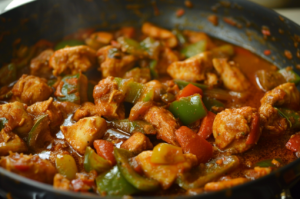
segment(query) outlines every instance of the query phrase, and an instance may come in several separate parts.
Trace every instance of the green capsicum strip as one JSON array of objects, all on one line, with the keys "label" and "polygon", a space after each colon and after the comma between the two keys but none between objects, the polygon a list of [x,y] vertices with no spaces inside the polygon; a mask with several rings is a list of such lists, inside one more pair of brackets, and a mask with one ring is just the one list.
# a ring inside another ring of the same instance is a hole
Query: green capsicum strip
[{"label": "green capsicum strip", "polygon": [[5,126],[5,125],[8,121],[5,117],[1,117],[3,118],[0,118],[0,132]]},{"label": "green capsicum strip", "polygon": [[176,37],[178,40],[181,46],[182,44],[182,46],[185,45],[187,43],[187,39],[186,38],[183,34],[179,29],[174,29],[172,32]]},{"label": "green capsicum strip", "polygon": [[230,56],[234,55],[235,52],[233,46],[228,44],[224,44],[226,45],[219,46],[215,48],[213,48],[210,52],[212,53],[213,57],[215,57],[219,55],[220,53],[222,54],[226,54],[224,55]]},{"label": "green capsicum strip", "polygon": [[104,173],[98,176],[96,179],[97,190],[101,195],[106,196],[119,196],[130,195],[139,192],[139,190],[137,189],[132,185],[124,178],[119,170],[118,166],[116,164],[111,170]]},{"label": "green capsicum strip", "polygon": [[225,105],[221,102],[215,99],[210,98],[206,97],[203,97],[202,100],[204,104],[207,109],[207,110],[212,111],[213,111],[212,108],[213,107],[225,107]]},{"label": "green capsicum strip", "polygon": [[[187,190],[187,189],[198,188],[202,187],[207,183],[212,181],[218,178],[235,169],[239,166],[240,162],[237,156],[225,156],[225,158],[223,157],[218,157],[217,159],[213,160],[206,164],[205,169],[197,173],[198,172],[190,172],[184,173],[178,177],[176,181],[179,186]],[[222,159],[223,163],[220,165],[216,164],[216,161]]]},{"label": "green capsicum strip", "polygon": [[279,73],[284,77],[287,82],[289,82],[297,84],[300,82],[300,76],[296,73],[290,68],[286,69],[288,68],[285,68],[278,71],[278,73]]},{"label": "green capsicum strip", "polygon": [[74,103],[79,104],[83,102],[87,101],[87,87],[88,85],[86,76],[80,73],[78,73],[78,74],[66,76],[61,80],[63,82],[63,86],[62,86],[57,98],[59,101],[69,101]]},{"label": "green capsicum strip", "polygon": [[144,50],[140,44],[136,41],[132,39],[124,37],[119,37],[118,40],[119,43],[121,44],[122,50],[137,57],[141,58],[148,57],[148,52]]},{"label": "green capsicum strip", "polygon": [[179,118],[181,122],[185,125],[189,125],[202,118],[206,116],[207,112],[205,107],[199,94],[194,94],[194,95],[186,97],[181,98],[171,103],[169,107],[169,111],[177,118]]},{"label": "green capsicum strip", "polygon": [[124,131],[132,134],[132,133],[136,132],[140,132],[146,134],[156,134],[156,131],[154,127],[150,123],[143,121],[138,120],[132,121],[127,120],[129,119],[124,119],[122,120],[115,120],[110,122],[111,125],[115,128],[120,129]]},{"label": "green capsicum strip", "polygon": [[121,173],[125,179],[135,187],[140,190],[145,191],[151,191],[155,190],[159,188],[159,183],[155,180],[143,177],[138,174],[130,165],[128,161],[129,158],[133,157],[133,155],[130,151],[123,149],[114,148],[114,155],[116,159],[118,167]]},{"label": "green capsicum strip", "polygon": [[112,166],[109,162],[97,154],[91,147],[87,147],[84,156],[84,161],[83,165],[86,172],[91,172],[89,171],[95,170],[99,173],[102,173],[110,169]]},{"label": "green capsicum strip", "polygon": [[198,87],[202,89],[206,89],[209,87],[206,85],[197,83],[184,81],[183,80],[175,79],[174,80],[174,81],[178,86],[181,90],[182,89],[189,84],[191,84]]},{"label": "green capsicum strip", "polygon": [[86,44],[82,41],[78,40],[71,39],[73,40],[65,40],[58,43],[54,48],[55,51],[66,47],[67,46],[71,47],[75,46],[84,45]]},{"label": "green capsicum strip", "polygon": [[[276,167],[273,163],[272,165],[272,160],[274,159],[266,159],[268,160],[264,160],[256,163],[254,166],[259,167]],[[282,160],[279,158],[274,158],[275,160],[281,163],[282,163]]]},{"label": "green capsicum strip", "polygon": [[203,52],[206,50],[207,42],[204,40],[200,40],[202,41],[199,41],[195,43],[189,45],[185,47],[181,50],[181,54],[182,54],[186,57],[188,58],[193,57],[193,56]]},{"label": "green capsicum strip", "polygon": [[274,108],[278,111],[279,115],[287,120],[290,126],[290,128],[295,129],[299,129],[300,127],[300,116],[299,112],[293,110],[282,108],[276,108],[276,107]]},{"label": "green capsicum strip", "polygon": [[150,37],[147,37],[147,38],[143,40],[140,44],[141,48],[148,53],[149,58],[156,60],[158,60],[159,55],[161,47],[161,43],[158,41]]},{"label": "green capsicum strip", "polygon": [[152,60],[149,65],[151,75],[152,79],[157,79],[158,78],[158,74],[156,70],[157,61],[156,60]]},{"label": "green capsicum strip", "polygon": [[5,85],[16,80],[17,76],[17,68],[15,64],[11,63],[5,66],[0,69],[0,85]]}]

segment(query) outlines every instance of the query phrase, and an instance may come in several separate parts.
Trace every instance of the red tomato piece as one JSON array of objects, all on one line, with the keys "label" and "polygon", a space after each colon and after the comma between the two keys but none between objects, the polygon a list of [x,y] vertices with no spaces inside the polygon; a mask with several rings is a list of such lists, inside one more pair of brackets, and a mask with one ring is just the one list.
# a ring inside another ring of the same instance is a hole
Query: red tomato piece
[{"label": "red tomato piece", "polygon": [[285,146],[286,146],[286,148],[294,152],[300,151],[300,133],[292,135],[288,142],[287,142]]},{"label": "red tomato piece", "polygon": [[250,133],[248,135],[246,142],[246,144],[253,144],[257,143],[258,140],[260,136],[259,119],[259,115],[257,114],[259,113],[255,114],[252,120],[250,128]]},{"label": "red tomato piece", "polygon": [[111,164],[114,165],[116,164],[116,162],[113,151],[114,151],[114,144],[108,141],[104,140],[95,140],[93,144],[95,149],[96,149],[97,154],[107,160],[110,161]]},{"label": "red tomato piece", "polygon": [[190,153],[195,154],[198,160],[198,163],[206,163],[212,157],[213,153],[213,148],[211,144],[203,138],[199,136],[189,128],[185,126],[182,126],[175,132],[176,138],[182,149],[184,153]]},{"label": "red tomato piece", "polygon": [[207,116],[205,116],[202,122],[199,130],[198,135],[199,136],[205,139],[206,139],[212,134],[213,130],[213,123],[216,116],[213,112],[209,111],[208,110]]},{"label": "red tomato piece", "polygon": [[202,89],[192,84],[188,84],[187,86],[183,88],[177,97],[177,99],[179,99],[183,97],[187,97],[192,95],[198,93],[201,95],[203,95],[203,93]]}]

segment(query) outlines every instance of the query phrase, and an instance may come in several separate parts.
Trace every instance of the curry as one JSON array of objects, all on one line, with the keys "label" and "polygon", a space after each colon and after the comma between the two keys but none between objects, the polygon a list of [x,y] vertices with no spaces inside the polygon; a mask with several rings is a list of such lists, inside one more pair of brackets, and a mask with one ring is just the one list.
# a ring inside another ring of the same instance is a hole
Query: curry
[{"label": "curry", "polygon": [[0,166],[7,170],[40,182],[50,184],[57,189],[79,192],[88,192],[104,196],[145,195],[173,195],[198,194],[230,188],[260,178],[289,163],[299,157],[300,145],[300,134],[296,133],[300,126],[299,114],[300,94],[296,87],[300,81],[300,77],[290,68],[280,69],[248,51],[244,49],[213,38],[202,32],[175,29],[167,30],[146,22],[139,30],[132,27],[123,27],[113,32],[97,31],[91,29],[81,30],[55,43],[42,39],[30,48],[16,43],[13,61],[0,69],[1,85],[0,96],[1,100],[0,111]]}]

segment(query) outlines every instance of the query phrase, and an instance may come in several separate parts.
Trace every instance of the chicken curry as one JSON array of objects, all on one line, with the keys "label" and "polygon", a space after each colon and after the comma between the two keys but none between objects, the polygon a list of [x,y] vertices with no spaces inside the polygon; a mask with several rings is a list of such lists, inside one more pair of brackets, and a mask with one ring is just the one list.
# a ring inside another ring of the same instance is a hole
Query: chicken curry
[{"label": "chicken curry", "polygon": [[229,188],[264,176],[296,159],[300,154],[300,134],[296,132],[300,127],[300,94],[295,85],[300,82],[300,78],[291,68],[279,69],[259,57],[244,49],[210,37],[206,33],[187,30],[167,30],[150,23],[144,23],[140,30],[130,27],[123,27],[113,32],[97,31],[91,29],[81,30],[55,43],[42,39],[29,48],[15,41],[13,60],[0,69],[0,101],[0,166],[9,171],[42,183],[47,183],[58,189],[80,192],[88,192],[104,196],[145,195],[174,195],[197,194]]}]

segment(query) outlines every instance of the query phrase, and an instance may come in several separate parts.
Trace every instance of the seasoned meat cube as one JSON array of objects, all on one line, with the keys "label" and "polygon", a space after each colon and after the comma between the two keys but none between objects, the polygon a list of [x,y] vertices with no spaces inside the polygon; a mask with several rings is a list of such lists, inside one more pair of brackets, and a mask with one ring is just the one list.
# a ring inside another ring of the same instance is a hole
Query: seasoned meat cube
[{"label": "seasoned meat cube", "polygon": [[105,132],[107,127],[106,122],[104,119],[98,116],[94,116],[92,117],[88,117],[81,119],[76,123],[71,126],[60,126],[61,130],[69,144],[80,154],[84,154],[87,146],[91,146],[92,145],[94,140],[102,138]]},{"label": "seasoned meat cube", "polygon": [[66,190],[72,190],[71,181],[69,180],[65,177],[58,173],[54,176],[54,178],[53,187],[57,189]]},{"label": "seasoned meat cube", "polygon": [[22,76],[13,87],[12,90],[14,97],[19,98],[22,102],[28,104],[26,105],[31,105],[35,103],[36,102],[47,100],[49,98],[53,91],[51,87],[47,85],[47,80],[43,78],[36,77],[31,75],[22,75]]},{"label": "seasoned meat cube", "polygon": [[90,47],[95,50],[98,50],[99,48],[109,44],[113,38],[113,34],[108,32],[96,32],[92,34],[87,38],[85,39],[85,43]]},{"label": "seasoned meat cube", "polygon": [[235,67],[234,65],[230,65],[227,60],[222,58],[219,59],[215,58],[217,59],[213,59],[213,63],[214,67],[216,70],[220,75],[225,87],[230,90],[240,92],[245,91],[250,88],[250,83],[246,78],[239,68]]},{"label": "seasoned meat cube", "polygon": [[96,52],[91,48],[87,46],[76,46],[74,47],[66,47],[62,49],[55,51],[55,52],[51,57],[49,61],[49,66],[54,69],[53,70],[53,75],[58,76],[62,74],[75,74],[81,72],[85,72],[91,68],[96,62]]},{"label": "seasoned meat cube", "polygon": [[243,178],[242,177],[238,178],[227,180],[222,181],[218,182],[211,182],[206,184],[204,188],[205,191],[217,191],[230,188],[238,185],[243,184],[249,181],[247,178]]},{"label": "seasoned meat cube", "polygon": [[208,72],[207,74],[206,72],[206,78],[204,83],[210,87],[210,88],[213,87],[217,85],[221,82],[218,77],[215,73]]},{"label": "seasoned meat cube", "polygon": [[96,187],[95,180],[96,182],[97,172],[94,170],[90,171],[92,172],[87,173],[81,172],[83,173],[76,173],[76,179],[75,179],[71,181],[73,188],[74,191],[77,192],[86,192],[95,191]]},{"label": "seasoned meat cube", "polygon": [[153,148],[153,146],[148,137],[143,134],[144,133],[136,132],[127,140],[121,145],[121,148],[123,148],[133,152],[133,153],[138,154],[145,150],[149,150]]},{"label": "seasoned meat cube", "polygon": [[17,135],[11,132],[5,132],[3,128],[0,133],[0,154],[1,156],[8,155],[10,151],[12,152],[16,152],[20,153],[25,152],[28,150],[26,143]]},{"label": "seasoned meat cube", "polygon": [[300,105],[300,94],[296,87],[294,83],[286,83],[277,87],[272,90],[267,92],[261,100],[261,105],[259,109],[260,118],[262,122],[263,127],[267,130],[267,132],[273,135],[276,134],[280,134],[286,131],[288,127],[288,123],[286,119],[281,117],[278,113],[277,109],[274,108],[275,106],[284,107],[292,109],[298,109]]},{"label": "seasoned meat cube", "polygon": [[56,108],[62,112],[64,118],[66,118],[69,114],[73,114],[76,110],[80,108],[80,105],[70,102],[66,101],[64,102],[54,101],[53,104]]},{"label": "seasoned meat cube", "polygon": [[161,54],[160,55],[158,62],[156,66],[156,68],[159,74],[167,74],[167,70],[168,66],[175,62],[179,61],[179,55],[169,48],[164,48]]},{"label": "seasoned meat cube", "polygon": [[179,79],[192,82],[204,80],[205,78],[205,73],[213,67],[211,60],[212,56],[213,55],[209,52],[203,52],[183,61],[177,61],[168,66],[167,71],[170,76],[175,79]]},{"label": "seasoned meat cube", "polygon": [[248,170],[245,171],[245,176],[249,179],[254,180],[269,174],[271,173],[272,169],[271,167],[254,167],[254,169]]},{"label": "seasoned meat cube", "polygon": [[[213,134],[215,139],[215,143],[218,148],[222,150],[225,150],[231,153],[241,153],[249,149],[258,141],[261,131],[259,128],[259,117],[256,109],[249,107],[242,107],[244,108],[232,109],[227,109],[217,114],[213,123]],[[247,143],[247,140],[250,134],[256,135],[254,141],[250,143]],[[256,120],[255,125],[251,124]]]},{"label": "seasoned meat cube", "polygon": [[122,92],[118,90],[118,86],[113,77],[110,76],[100,81],[99,82],[94,88],[93,95],[95,102],[95,104],[98,108],[101,115],[109,119],[124,119],[125,117],[124,106],[123,108],[122,103],[123,101],[125,96]]},{"label": "seasoned meat cube", "polygon": [[30,67],[30,74],[33,75],[45,78],[49,78],[52,72],[52,70],[49,66],[49,60],[52,55],[53,55],[54,51],[51,49],[47,49],[39,54],[38,56],[31,60]]},{"label": "seasoned meat cube", "polygon": [[166,46],[172,48],[176,46],[177,46],[178,43],[176,37],[173,33],[168,30],[158,27],[150,23],[146,22],[147,23],[144,23],[142,27],[142,31],[145,35],[158,39],[162,40],[165,45]]},{"label": "seasoned meat cube", "polygon": [[179,125],[174,117],[171,112],[161,107],[154,106],[149,109],[149,111],[145,114],[144,118],[145,120],[153,125],[154,125],[157,130],[157,139],[161,139],[169,143],[174,145],[179,146],[176,139],[175,132]]},{"label": "seasoned meat cube", "polygon": [[99,70],[102,72],[103,77],[113,76],[118,77],[122,77],[125,73],[127,71],[133,67],[136,60],[136,58],[132,55],[128,55],[123,53],[116,48],[112,46],[104,46],[106,47],[100,48],[97,52],[97,56],[99,60],[100,66]]},{"label": "seasoned meat cube", "polygon": [[190,43],[195,43],[201,41],[206,41],[207,48],[210,49],[214,47],[214,45],[210,38],[207,34],[203,32],[199,32],[188,30],[184,30],[183,33],[186,37]]},{"label": "seasoned meat cube", "polygon": [[127,72],[126,72],[123,78],[125,79],[129,79],[133,78],[135,82],[143,83],[143,84],[151,80],[151,78],[150,69],[148,68],[135,68],[131,70]]},{"label": "seasoned meat cube", "polygon": [[4,157],[1,158],[0,162],[0,166],[6,169],[7,170],[28,178],[41,182],[49,184],[52,184],[54,176],[57,172],[55,168],[50,162],[51,161],[41,159],[38,155],[25,155],[16,153],[12,153],[8,156]]},{"label": "seasoned meat cube", "polygon": [[19,102],[15,102],[13,103],[9,103],[1,105],[0,106],[0,116],[1,118],[5,118],[7,121],[4,128],[5,132],[8,132],[13,131],[18,134],[22,138],[27,136],[29,132],[33,125],[33,120],[30,115],[26,112],[26,108],[27,106]]},{"label": "seasoned meat cube", "polygon": [[35,117],[37,117],[44,114],[47,114],[50,120],[50,126],[53,130],[54,129],[61,125],[63,121],[63,115],[60,109],[56,108],[53,103],[53,98],[51,97],[47,100],[42,102],[38,102],[32,105],[27,108],[27,112],[29,113]]},{"label": "seasoned meat cube", "polygon": [[102,116],[101,109],[102,111],[101,107],[99,107],[90,102],[88,102],[84,103],[79,109],[78,108],[74,114],[73,118],[76,122],[77,121],[82,118],[91,116],[95,116],[95,115],[100,117]]}]

